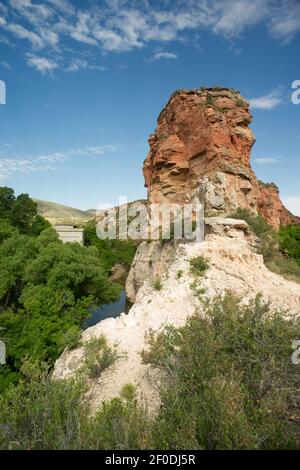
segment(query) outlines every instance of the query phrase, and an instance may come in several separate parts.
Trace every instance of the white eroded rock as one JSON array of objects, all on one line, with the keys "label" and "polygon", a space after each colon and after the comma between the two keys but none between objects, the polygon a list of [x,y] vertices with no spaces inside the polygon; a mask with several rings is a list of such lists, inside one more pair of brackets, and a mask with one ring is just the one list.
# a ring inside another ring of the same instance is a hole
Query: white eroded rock
[{"label": "white eroded rock", "polygon": [[[285,279],[267,269],[263,262],[262,256],[255,254],[246,239],[238,237],[234,239],[211,234],[203,243],[195,242],[177,245],[176,259],[162,279],[163,288],[159,292],[153,288],[151,282],[145,281],[136,296],[136,302],[127,315],[123,314],[118,318],[104,320],[83,332],[82,341],[105,335],[110,344],[115,344],[122,355],[113,366],[105,371],[100,378],[90,383],[89,397],[93,411],[97,410],[102,401],[119,395],[120,391],[125,384],[132,383],[138,387],[140,397],[146,401],[150,407],[155,407],[158,402],[159,377],[156,372],[142,362],[140,354],[147,345],[146,337],[149,330],[160,331],[168,324],[179,326],[184,324],[188,316],[192,315],[196,308],[201,308],[199,300],[194,296],[190,286],[194,279],[190,269],[189,260],[196,256],[203,256],[209,259],[210,267],[201,280],[201,286],[207,289],[208,296],[224,293],[227,288],[244,295],[248,299],[261,292],[265,300],[269,300],[273,308],[282,308],[290,314],[300,314],[300,285]],[[71,351],[65,351],[55,364],[54,377],[58,379],[71,377],[82,364],[85,350],[81,347]],[[177,272],[183,270],[182,276],[178,279]]]}]

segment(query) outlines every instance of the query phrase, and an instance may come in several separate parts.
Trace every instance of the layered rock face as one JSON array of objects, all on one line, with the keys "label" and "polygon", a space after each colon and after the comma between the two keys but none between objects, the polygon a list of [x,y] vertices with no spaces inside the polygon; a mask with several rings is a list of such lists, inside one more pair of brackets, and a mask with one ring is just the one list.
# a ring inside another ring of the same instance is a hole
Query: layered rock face
[{"label": "layered rock face", "polygon": [[277,230],[281,224],[287,224],[293,222],[293,217],[282,204],[277,187],[273,184],[263,184],[258,181],[250,165],[250,153],[255,140],[253,133],[248,127],[252,119],[249,109],[249,104],[237,91],[230,89],[208,88],[197,90],[182,90],[174,93],[159,116],[156,132],[149,137],[150,151],[144,163],[143,170],[150,203],[187,203],[197,197],[205,206],[206,215],[211,216],[222,214],[229,214],[240,207],[259,213]]}]

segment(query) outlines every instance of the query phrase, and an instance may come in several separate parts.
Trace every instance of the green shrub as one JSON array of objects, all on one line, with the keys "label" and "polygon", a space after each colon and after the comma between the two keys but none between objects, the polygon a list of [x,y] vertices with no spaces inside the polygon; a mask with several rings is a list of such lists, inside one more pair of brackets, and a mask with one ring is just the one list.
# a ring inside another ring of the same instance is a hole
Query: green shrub
[{"label": "green shrub", "polygon": [[105,336],[100,336],[102,337],[92,339],[84,344],[85,353],[86,357],[84,364],[84,370],[86,370],[89,378],[96,379],[100,377],[104,370],[105,370],[115,363],[119,356],[115,348],[108,345]]},{"label": "green shrub", "polygon": [[163,289],[163,285],[161,280],[158,276],[153,280],[152,285],[155,290],[160,291]]},{"label": "green shrub", "polygon": [[163,372],[165,379],[161,392],[162,402],[154,431],[154,440],[156,448],[173,449],[280,449],[297,448],[300,443],[299,421],[300,417],[298,381],[299,377],[295,366],[291,364],[292,340],[298,337],[300,325],[299,320],[285,320],[282,312],[270,312],[269,306],[258,296],[246,305],[231,292],[204,303],[205,315],[197,313],[189,319],[184,327],[179,329],[169,327],[157,336],[150,336],[150,349],[142,354],[144,362],[152,364]]},{"label": "green shrub", "polygon": [[122,387],[120,394],[121,397],[128,401],[133,401],[136,397],[136,388],[133,384],[129,383]]},{"label": "green shrub", "polygon": [[87,405],[81,400],[84,389],[82,382],[68,381],[51,381],[47,366],[40,366],[36,363],[24,362],[22,369],[23,378],[17,386],[10,386],[7,390],[5,395],[0,402],[0,449],[46,449],[50,450],[61,449],[80,449],[84,441],[88,423],[86,418],[88,414]]},{"label": "green shrub", "polygon": [[[0,449],[52,450],[59,449],[114,449],[118,450],[157,449],[298,449],[300,444],[299,370],[291,363],[292,341],[297,340],[300,329],[299,319],[285,319],[282,311],[271,312],[269,306],[258,296],[247,305],[229,291],[225,296],[207,300],[203,304],[204,314],[196,312],[182,328],[168,327],[159,335],[149,334],[149,349],[142,354],[143,361],[159,369],[163,374],[164,380],[160,391],[161,405],[156,415],[150,414],[146,408],[138,404],[135,387],[131,384],[126,384],[121,391],[120,397],[103,403],[95,416],[91,416],[86,397],[86,389],[81,379],[56,381],[51,379],[48,366],[25,362],[21,369],[22,378],[16,386],[11,385],[2,396],[0,402]],[[104,337],[86,344],[86,349],[94,354],[108,346]]]},{"label": "green shrub", "polygon": [[204,256],[199,256],[190,260],[190,270],[193,274],[198,276],[202,276],[209,267],[209,260],[203,257]]},{"label": "green shrub", "polygon": [[74,349],[79,346],[81,338],[81,334],[82,332],[78,326],[74,325],[73,325],[65,332],[63,336],[61,336],[58,342],[58,345],[60,350],[65,350],[63,349],[67,348],[70,350]]},{"label": "green shrub", "polygon": [[206,288],[202,287],[200,281],[199,283],[199,279],[197,277],[190,285],[190,287],[193,292],[193,293],[196,297],[201,298],[206,292]]},{"label": "green shrub", "polygon": [[271,226],[270,226],[262,216],[251,213],[250,211],[246,209],[238,208],[235,213],[232,214],[228,217],[245,220],[248,224],[250,228],[256,236],[261,237],[266,234],[270,234],[274,235],[275,233]]},{"label": "green shrub", "polygon": [[180,279],[181,278],[183,274],[183,270],[178,270],[176,275],[177,279]]},{"label": "green shrub", "polygon": [[279,242],[281,250],[284,251],[300,265],[300,225],[288,225],[280,228],[279,233]]},{"label": "green shrub", "polygon": [[206,106],[211,106],[211,108],[214,104],[214,98],[209,92],[206,96]]},{"label": "green shrub", "polygon": [[246,220],[253,233],[259,238],[260,242],[257,251],[262,254],[266,265],[270,270],[291,280],[300,282],[300,258],[298,257],[300,252],[300,228],[293,225],[281,228],[278,233],[266,222],[264,218],[259,215],[255,215],[244,209],[239,209],[233,214],[230,217]]},{"label": "green shrub", "polygon": [[87,401],[83,398],[86,391],[82,381],[68,380],[53,381],[46,366],[40,366],[35,363],[25,363],[22,369],[23,378],[17,386],[11,386],[0,401],[0,449],[33,450],[57,450],[140,449],[151,448],[151,433],[153,421],[144,408],[138,405],[135,395],[130,394],[127,386],[127,395],[123,398],[118,398],[104,403],[95,416],[91,416]]}]

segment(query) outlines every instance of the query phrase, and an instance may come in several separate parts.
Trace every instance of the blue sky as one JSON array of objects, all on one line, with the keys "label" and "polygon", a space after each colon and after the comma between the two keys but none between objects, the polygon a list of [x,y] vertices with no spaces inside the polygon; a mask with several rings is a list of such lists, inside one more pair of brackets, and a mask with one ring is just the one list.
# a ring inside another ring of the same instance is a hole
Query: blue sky
[{"label": "blue sky", "polygon": [[31,196],[87,209],[105,203],[117,204],[119,195],[126,195],[130,201],[146,195],[141,167],[148,150],[147,136],[155,129],[157,116],[173,91],[179,88],[219,85],[237,88],[251,103],[253,118],[252,128],[257,138],[252,154],[252,163],[258,177],[265,181],[272,181],[279,185],[282,197],[289,208],[300,215],[299,155],[300,133],[300,106],[292,103],[292,82],[300,78],[299,62],[300,40],[300,2],[292,0],[163,0],[159,1],[95,0],[9,0],[0,2],[0,79],[6,83],[6,105],[0,105],[1,136],[0,141],[0,184],[13,187],[17,193],[28,192]]}]

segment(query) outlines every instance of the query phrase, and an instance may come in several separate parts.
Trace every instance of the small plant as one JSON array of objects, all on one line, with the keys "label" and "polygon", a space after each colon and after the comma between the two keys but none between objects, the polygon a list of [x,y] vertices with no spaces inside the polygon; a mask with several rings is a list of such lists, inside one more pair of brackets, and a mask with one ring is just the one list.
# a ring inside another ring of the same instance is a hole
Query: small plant
[{"label": "small plant", "polygon": [[127,401],[133,401],[136,397],[136,388],[133,384],[129,383],[122,387],[120,394],[121,397]]},{"label": "small plant", "polygon": [[236,105],[239,107],[243,108],[247,108],[247,104],[244,100],[240,99],[239,98],[236,102]]},{"label": "small plant", "polygon": [[94,338],[87,342],[84,346],[86,357],[84,368],[87,372],[88,377],[92,379],[99,378],[103,372],[105,370],[113,364],[119,357],[115,348],[110,347],[107,343],[106,339],[103,335],[99,338]]},{"label": "small plant", "polygon": [[202,287],[201,286],[198,280],[194,280],[190,285],[191,290],[192,290],[194,295],[197,297],[202,298],[200,297],[206,293],[206,288]]},{"label": "small plant", "polygon": [[198,256],[190,260],[190,270],[193,274],[198,276],[202,276],[209,267],[209,263],[208,259],[207,259],[202,256]]},{"label": "small plant", "polygon": [[213,106],[214,102],[214,99],[212,95],[211,94],[207,94],[206,99],[206,105],[209,106]]},{"label": "small plant", "polygon": [[177,271],[177,276],[176,274],[178,280],[179,279],[181,278],[183,274],[183,269],[182,271],[181,269]]},{"label": "small plant", "polygon": [[60,340],[58,345],[61,351],[63,351],[66,347],[70,350],[75,349],[78,345],[79,347],[81,336],[81,330],[76,326],[71,326],[65,333]]},{"label": "small plant", "polygon": [[153,280],[152,284],[153,288],[158,291],[161,291],[163,287],[163,285],[161,279],[158,277],[157,277]]}]

